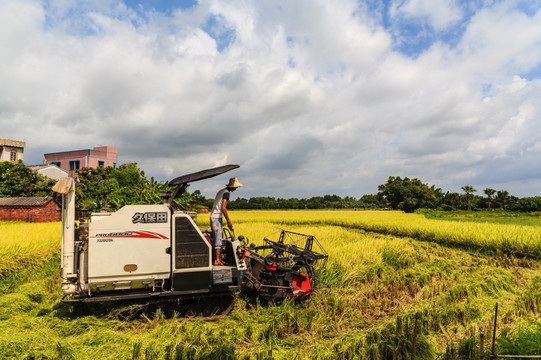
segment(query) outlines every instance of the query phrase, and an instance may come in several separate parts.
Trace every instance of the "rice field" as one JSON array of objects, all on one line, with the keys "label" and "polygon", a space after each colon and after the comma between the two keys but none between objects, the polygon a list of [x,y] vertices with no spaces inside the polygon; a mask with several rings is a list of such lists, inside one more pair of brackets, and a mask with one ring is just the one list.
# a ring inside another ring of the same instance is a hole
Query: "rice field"
[{"label": "rice field", "polygon": [[[480,251],[492,255],[503,254],[521,258],[541,260],[541,227],[537,226],[514,224],[502,224],[474,222],[459,222],[431,220],[419,214],[411,214],[395,211],[297,211],[286,212],[260,211],[238,211],[238,222],[251,222],[263,219],[268,222],[285,226],[300,224],[309,225],[330,225],[404,237],[410,237],[418,240],[438,243],[447,246]],[[537,221],[541,224],[541,219]]]},{"label": "rice field", "polygon": [[59,239],[61,236],[61,223],[35,223],[13,222],[0,222],[0,295],[17,284],[17,282],[25,278],[31,273],[39,270],[47,263],[56,258],[60,259],[60,252],[61,244]]},{"label": "rice field", "polygon": [[[509,344],[516,345],[532,334],[526,329],[538,329],[541,323],[540,227],[527,225],[462,222],[427,219],[423,215],[394,212],[360,211],[230,211],[236,235],[244,235],[252,242],[261,244],[263,238],[277,239],[281,229],[314,235],[329,254],[328,265],[321,275],[319,289],[305,302],[266,303],[248,293],[235,298],[233,311],[227,316],[170,313],[162,309],[150,309],[141,304],[128,304],[83,306],[62,304],[59,276],[61,223],[43,224],[0,223],[0,282],[3,286],[0,295],[0,358],[69,359],[389,359],[410,359],[412,349],[414,318],[420,316],[415,359],[466,359],[478,357],[478,340],[480,333],[491,334],[494,304],[500,304],[497,350],[504,351]],[[209,228],[207,216],[199,216],[198,224],[203,230]]]}]

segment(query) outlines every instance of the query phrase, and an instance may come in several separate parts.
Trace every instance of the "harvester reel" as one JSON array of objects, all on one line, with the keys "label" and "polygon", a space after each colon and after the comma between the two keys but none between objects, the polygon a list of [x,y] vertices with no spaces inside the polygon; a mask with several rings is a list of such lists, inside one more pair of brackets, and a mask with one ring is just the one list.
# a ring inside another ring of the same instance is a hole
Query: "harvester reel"
[{"label": "harvester reel", "polygon": [[317,280],[317,274],[324,268],[328,256],[315,237],[286,231],[282,231],[279,240],[275,241],[265,238],[265,245],[256,246],[252,243],[246,250],[248,259],[249,272],[246,277],[247,285],[252,287],[263,297],[270,299],[282,299],[286,297],[299,298],[308,296]]}]

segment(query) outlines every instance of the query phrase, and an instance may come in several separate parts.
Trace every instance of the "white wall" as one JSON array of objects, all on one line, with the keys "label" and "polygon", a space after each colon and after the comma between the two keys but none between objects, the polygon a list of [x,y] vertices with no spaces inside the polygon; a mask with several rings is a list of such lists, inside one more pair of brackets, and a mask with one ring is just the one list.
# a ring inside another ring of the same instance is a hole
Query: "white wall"
[{"label": "white wall", "polygon": [[17,161],[20,160],[24,160],[23,151],[23,150],[24,149],[7,146],[4,145],[2,150],[0,150],[0,161],[10,161],[11,159],[11,151],[16,149],[17,153]]}]

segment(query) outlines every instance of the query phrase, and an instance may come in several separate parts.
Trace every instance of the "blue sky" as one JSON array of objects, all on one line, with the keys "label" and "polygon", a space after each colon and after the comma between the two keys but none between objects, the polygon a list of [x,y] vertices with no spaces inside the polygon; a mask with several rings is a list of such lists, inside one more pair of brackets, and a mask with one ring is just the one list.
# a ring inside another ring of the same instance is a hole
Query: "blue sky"
[{"label": "blue sky", "polygon": [[[429,13],[430,6],[427,6],[427,10],[417,14],[413,14],[406,8],[415,2],[411,1],[370,0],[357,2],[359,7],[367,10],[375,21],[393,36],[393,49],[405,55],[415,58],[428,49],[436,42],[442,42],[453,48],[458,44],[472,17],[491,2],[466,0],[453,2],[449,1],[444,3],[454,5],[458,18],[450,18],[443,28],[434,23],[433,14]],[[199,2],[195,0],[169,1],[165,0],[149,0],[141,1],[136,0],[124,2],[127,6],[138,12],[143,18],[147,12],[157,12],[170,16],[176,11],[188,11],[198,6]],[[210,14],[201,25],[202,29],[215,39],[219,51],[223,51],[234,39],[234,29],[228,26],[225,31],[216,31],[226,20],[214,14]],[[530,17],[534,16],[541,7],[541,3],[529,1],[517,1],[514,5],[514,9]],[[525,76],[539,76],[539,68],[529,73]],[[417,3],[431,3],[427,1],[417,1]],[[437,8],[441,3],[435,2]]]},{"label": "blue sky", "polygon": [[[374,192],[390,175],[415,177],[449,191],[459,191],[463,185],[507,190],[517,196],[541,195],[541,3],[537,1],[476,0],[296,1],[209,0],[205,1],[128,1],[2,0],[0,6],[0,137],[27,141],[25,163],[42,163],[44,153],[108,145],[119,147],[119,162],[137,162],[147,175],[162,180],[225,163],[241,164],[236,173],[245,185],[238,196],[304,197],[331,193],[357,197]],[[197,185],[209,196],[223,184],[219,180]]]},{"label": "blue sky", "polygon": [[152,11],[161,12],[169,15],[173,12],[179,9],[182,10],[188,10],[192,8],[198,4],[198,1],[194,0],[182,0],[178,1],[164,0],[147,0],[143,1],[135,0],[125,1],[126,5],[134,9],[143,13],[146,11]]}]

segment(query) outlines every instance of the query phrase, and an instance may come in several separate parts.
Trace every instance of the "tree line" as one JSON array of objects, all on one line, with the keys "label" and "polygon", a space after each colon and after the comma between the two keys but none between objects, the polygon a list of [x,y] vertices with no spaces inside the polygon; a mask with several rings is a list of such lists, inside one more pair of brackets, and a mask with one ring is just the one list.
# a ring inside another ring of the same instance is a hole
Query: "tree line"
[{"label": "tree line", "polygon": [[[417,178],[409,179],[408,177],[390,176],[385,184],[378,185],[378,193],[364,195],[357,199],[349,196],[343,197],[336,195],[327,195],[308,198],[300,198],[252,197],[248,199],[240,197],[228,202],[228,209],[380,209],[402,210],[406,212],[412,212],[420,208],[446,210],[491,210],[495,209],[532,212],[541,210],[541,196],[520,199],[511,195],[505,190],[496,190],[489,188],[483,190],[485,196],[475,195],[477,190],[470,185],[466,185],[461,188],[464,193],[450,192],[445,192],[441,189],[424,183]],[[210,208],[215,200],[204,198],[198,190],[191,195],[197,202]]]},{"label": "tree line", "polygon": [[[253,197],[247,199],[240,196],[228,203],[228,209],[390,209],[411,212],[421,208],[447,210],[491,210],[496,209],[533,212],[541,210],[541,196],[520,198],[510,195],[508,191],[486,188],[479,191],[469,184],[461,187],[462,193],[452,192],[445,192],[441,189],[427,184],[416,178],[390,176],[386,183],[379,185],[377,194],[365,194],[359,198],[348,196],[328,195],[300,198]],[[174,189],[166,182],[156,182],[153,177],[147,179],[144,172],[138,168],[137,163],[127,163],[116,168],[110,167],[86,168],[78,169],[78,182],[76,188],[76,208],[82,210],[93,211],[108,208],[114,211],[128,204],[162,204],[159,192]],[[0,197],[54,196],[60,202],[60,195],[51,190],[56,181],[45,177],[28,168],[22,163],[0,162]],[[174,202],[176,207],[183,210],[197,209],[202,207],[211,208],[214,200],[205,198],[198,189],[191,193],[186,193]]]}]

